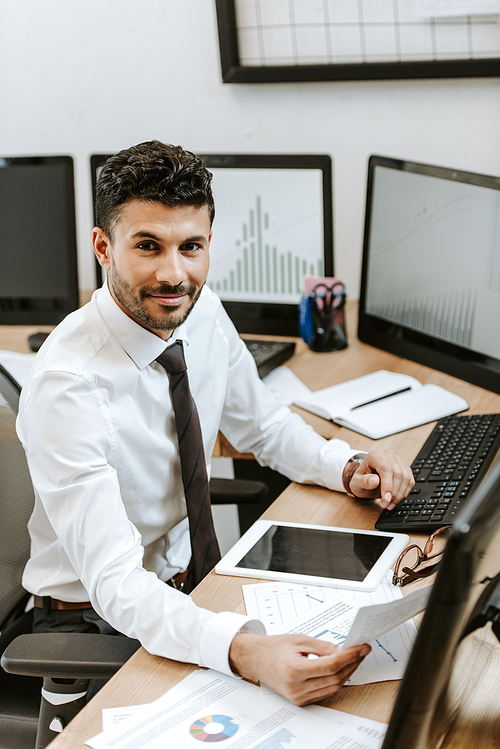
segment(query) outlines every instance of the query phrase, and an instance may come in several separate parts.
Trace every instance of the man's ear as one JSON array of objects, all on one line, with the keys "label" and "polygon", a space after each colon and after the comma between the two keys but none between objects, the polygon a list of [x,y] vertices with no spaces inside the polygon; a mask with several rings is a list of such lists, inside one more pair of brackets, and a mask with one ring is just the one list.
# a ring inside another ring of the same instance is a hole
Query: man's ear
[{"label": "man's ear", "polygon": [[111,265],[110,252],[111,243],[105,233],[98,227],[94,227],[92,234],[92,243],[95,254],[100,265],[108,271]]}]

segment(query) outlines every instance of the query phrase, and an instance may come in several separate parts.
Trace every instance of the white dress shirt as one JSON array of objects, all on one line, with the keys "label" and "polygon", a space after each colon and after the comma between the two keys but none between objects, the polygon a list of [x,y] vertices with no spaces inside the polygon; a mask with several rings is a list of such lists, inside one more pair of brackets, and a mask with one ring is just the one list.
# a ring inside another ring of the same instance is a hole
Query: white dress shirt
[{"label": "white dress shirt", "polygon": [[[67,601],[90,601],[96,611],[116,629],[140,641],[149,652],[182,661],[194,662],[229,674],[228,651],[232,639],[239,630],[264,633],[261,623],[235,613],[215,613],[195,606],[191,598],[163,583],[188,566],[190,545],[175,426],[167,373],[155,360],[168,344],[132,320],[116,305],[105,284],[85,307],[67,316],[41,348],[21,397],[17,431],[25,448],[35,491],[35,507],[29,525],[33,550],[22,580],[28,592]],[[199,412],[208,466],[219,429],[239,452],[252,452],[258,461],[299,482],[315,483],[342,491],[341,471],[354,450],[341,440],[326,441],[287,408],[277,403],[258,378],[254,362],[227,316],[219,300],[206,286],[189,317],[167,343],[183,340],[191,389]]]}]

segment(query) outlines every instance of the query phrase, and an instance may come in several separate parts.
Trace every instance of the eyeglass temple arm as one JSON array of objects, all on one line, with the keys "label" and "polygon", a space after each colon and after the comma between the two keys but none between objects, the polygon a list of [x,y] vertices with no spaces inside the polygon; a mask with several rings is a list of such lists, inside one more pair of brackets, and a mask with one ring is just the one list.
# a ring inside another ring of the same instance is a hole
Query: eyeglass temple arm
[{"label": "eyeglass temple arm", "polygon": [[407,576],[398,578],[396,575],[393,575],[393,584],[402,587],[410,583],[431,575],[435,572],[440,562],[431,565],[420,570],[415,571],[408,567],[403,567],[402,571]]},{"label": "eyeglass temple arm", "polygon": [[471,614],[462,634],[462,639],[475,630],[482,627],[489,622],[492,622],[492,630],[500,642],[500,571],[488,584],[478,600]]}]

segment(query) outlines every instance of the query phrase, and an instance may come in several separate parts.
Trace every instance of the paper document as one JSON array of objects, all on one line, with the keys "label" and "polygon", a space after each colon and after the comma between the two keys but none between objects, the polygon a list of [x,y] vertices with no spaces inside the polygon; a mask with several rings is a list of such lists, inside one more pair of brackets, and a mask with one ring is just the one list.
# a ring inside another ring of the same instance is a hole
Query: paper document
[{"label": "paper document", "polygon": [[122,723],[129,718],[136,715],[150,703],[144,704],[111,708],[102,708],[102,719],[103,731],[104,731]]},{"label": "paper document", "polygon": [[229,749],[280,749],[289,745],[297,749],[374,749],[373,743],[363,737],[354,726],[337,722],[334,728],[331,722],[302,708],[293,705],[280,696],[264,693],[260,688],[241,680],[209,670],[194,672],[153,703],[133,712],[127,719],[85,742],[94,749],[162,749],[169,747],[197,747],[196,741],[209,743],[222,742]]},{"label": "paper document", "polygon": [[370,745],[373,749],[377,749],[381,746],[388,728],[388,724],[354,715],[333,709],[314,704],[305,707],[305,709],[315,715],[338,725],[348,727],[358,732],[362,741]]},{"label": "paper document", "polygon": [[430,594],[432,585],[425,588],[417,590],[397,601],[373,606],[364,606],[359,609],[347,636],[342,645],[343,649],[368,642],[370,643],[424,610]]},{"label": "paper document", "polygon": [[306,399],[310,397],[312,391],[286,366],[279,366],[273,370],[267,375],[262,380],[271,391],[276,399],[285,404],[290,405],[297,399]]},{"label": "paper document", "polygon": [[344,589],[302,584],[293,584],[273,582],[249,584],[242,587],[247,615],[260,619],[263,623],[268,634],[274,634],[295,620],[304,616],[319,606],[324,606],[325,602],[342,595],[347,595],[355,600],[359,606],[368,606],[402,599],[401,587],[392,585],[392,572],[389,571],[380,586],[375,591],[348,591]]},{"label": "paper document", "polygon": [[[310,705],[303,708],[311,714],[335,724],[337,729],[344,727],[356,732],[363,744],[369,749],[377,749],[381,746],[387,730],[387,724],[377,721],[317,705]],[[148,705],[137,705],[128,707],[106,708],[102,709],[103,719],[103,731],[122,722],[126,719],[137,714]]]},{"label": "paper document", "polygon": [[[400,589],[390,583],[392,573],[388,573],[387,578],[377,590],[372,592],[355,592],[315,586],[266,583],[243,586],[247,615],[262,619],[268,634],[276,634],[283,630],[285,625],[291,625],[319,611],[340,596],[347,596],[355,603],[349,620],[352,626],[357,610],[363,606],[371,608],[388,602],[404,600]],[[398,679],[402,677],[418,631],[410,618],[384,635],[377,637],[371,642],[372,651],[348,682],[351,685]]]},{"label": "paper document", "polygon": [[438,386],[430,384],[424,386],[414,378],[407,375],[381,370],[356,379],[314,392],[307,396],[294,397],[294,404],[324,418],[374,439],[378,439],[468,409],[468,404],[464,399]]},{"label": "paper document", "polygon": [[18,383],[22,387],[25,383],[28,377],[35,358],[35,354],[25,354],[4,350],[0,350],[0,363],[12,376]]},{"label": "paper document", "polygon": [[280,633],[305,634],[311,637],[326,640],[340,646],[344,649],[365,643],[370,643],[419,613],[425,608],[431,589],[431,585],[423,589],[418,590],[399,600],[373,606],[359,606],[355,600],[347,595],[339,595],[320,608],[316,608],[310,613],[283,628]]}]

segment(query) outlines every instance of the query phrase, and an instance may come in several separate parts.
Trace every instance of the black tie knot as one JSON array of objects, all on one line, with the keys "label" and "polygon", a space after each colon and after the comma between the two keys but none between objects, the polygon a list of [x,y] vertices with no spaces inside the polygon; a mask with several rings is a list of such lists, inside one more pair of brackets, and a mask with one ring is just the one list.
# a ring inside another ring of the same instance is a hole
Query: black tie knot
[{"label": "black tie knot", "polygon": [[174,344],[166,348],[163,352],[156,360],[159,363],[170,373],[175,374],[184,372],[187,368],[184,355],[182,341],[176,341]]}]

